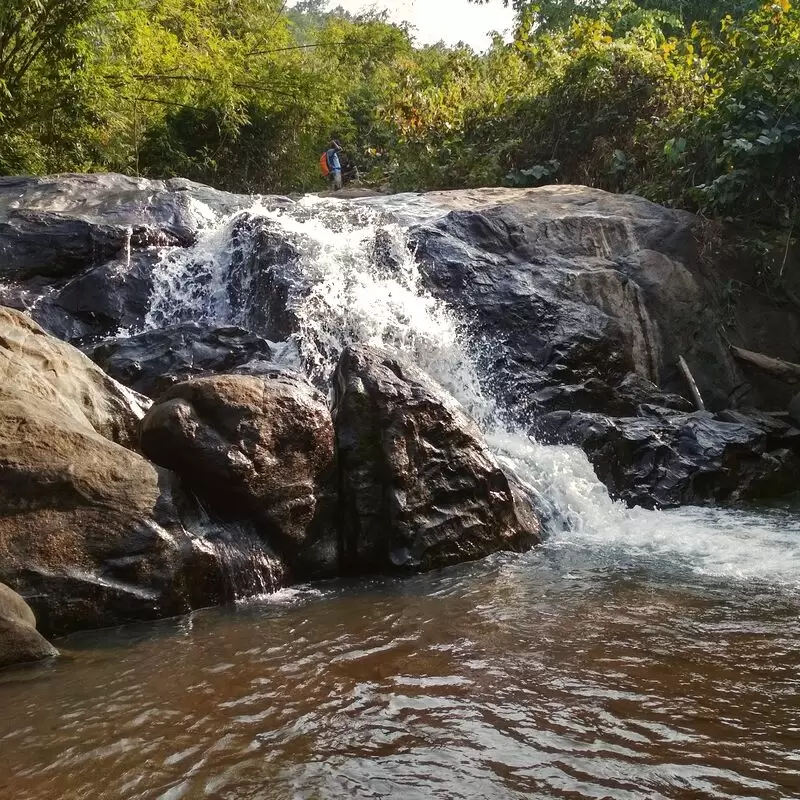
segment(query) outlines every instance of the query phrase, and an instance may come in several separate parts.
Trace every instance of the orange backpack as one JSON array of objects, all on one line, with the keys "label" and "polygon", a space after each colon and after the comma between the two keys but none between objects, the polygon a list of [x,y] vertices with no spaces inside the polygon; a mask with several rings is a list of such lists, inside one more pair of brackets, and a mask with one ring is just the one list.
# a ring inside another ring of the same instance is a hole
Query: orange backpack
[{"label": "orange backpack", "polygon": [[323,152],[320,158],[320,168],[323,176],[327,177],[330,173],[330,169],[328,163],[327,155],[327,151]]}]

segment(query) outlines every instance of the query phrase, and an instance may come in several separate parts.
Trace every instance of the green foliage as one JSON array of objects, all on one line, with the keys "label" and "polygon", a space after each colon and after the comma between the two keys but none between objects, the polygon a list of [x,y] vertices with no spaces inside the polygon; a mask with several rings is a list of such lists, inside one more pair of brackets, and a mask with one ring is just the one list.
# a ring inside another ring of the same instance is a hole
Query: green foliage
[{"label": "green foliage", "polygon": [[689,145],[682,171],[683,176],[693,175],[692,186],[683,196],[686,201],[692,200],[705,211],[731,216],[750,216],[762,221],[779,220],[790,224],[797,216],[800,197],[800,35],[800,15],[785,2],[764,7],[738,21],[726,17],[719,34],[712,33],[707,26],[696,25],[692,33],[692,40],[705,70],[706,82],[705,97],[690,117],[687,109],[675,118],[687,128]]},{"label": "green foliage", "polygon": [[[599,0],[592,2],[516,3],[520,28],[514,46],[538,80],[526,93],[509,98],[491,121],[485,113],[465,138],[478,140],[494,133],[507,144],[502,156],[508,182],[515,185],[554,180],[585,183],[616,191],[632,191],[709,215],[774,227],[797,228],[800,200],[800,13],[785,0],[763,4],[743,1],[739,3]],[[557,173],[545,165],[558,163]]]},{"label": "green foliage", "polygon": [[[568,31],[542,37],[526,49],[525,56],[534,70],[544,77],[538,90],[526,97],[516,97],[507,102],[504,109],[508,146],[503,156],[511,170],[524,170],[536,165],[559,163],[560,170],[547,176],[571,182],[592,184],[614,189],[629,187],[625,177],[633,174],[636,163],[647,158],[647,143],[643,141],[642,120],[661,118],[666,112],[665,99],[671,79],[658,52],[641,46],[642,31],[637,27],[618,39],[612,35],[613,24],[610,20],[582,18],[573,22]],[[485,133],[480,124],[469,134],[476,140],[483,138]],[[560,53],[560,59],[553,60],[552,52]]]},{"label": "green foliage", "polygon": [[288,10],[283,0],[6,0],[0,11],[0,173],[109,169],[152,176],[183,175],[235,191],[280,192],[323,188],[317,158],[332,136],[339,138],[368,184],[402,191],[493,185],[534,186],[556,182],[584,183],[615,191],[629,191],[716,217],[779,229],[781,243],[800,228],[800,13],[786,0],[763,3],[758,0],[513,0],[518,25],[513,43],[496,42],[486,54],[441,46],[413,48],[407,28],[388,23],[385,14],[351,15],[320,0],[304,0]]},{"label": "green foliage", "polygon": [[[671,0],[639,0],[635,4],[624,0],[503,0],[505,6],[512,6],[517,13],[519,30],[523,32],[534,29],[538,32],[566,29],[576,17],[598,18],[616,14],[635,18],[643,12],[650,13],[652,19],[660,20],[672,28],[676,23],[688,31],[694,22],[701,21],[717,24],[726,16],[739,17],[758,8],[762,0]],[[477,4],[485,4],[493,0],[470,0]]]}]

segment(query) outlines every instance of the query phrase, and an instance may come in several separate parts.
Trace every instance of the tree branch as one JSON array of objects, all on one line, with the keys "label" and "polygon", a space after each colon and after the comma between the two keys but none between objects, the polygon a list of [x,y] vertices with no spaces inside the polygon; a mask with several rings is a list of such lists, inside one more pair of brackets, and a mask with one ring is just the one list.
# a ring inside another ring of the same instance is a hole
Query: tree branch
[{"label": "tree branch", "polygon": [[751,365],[787,383],[792,384],[800,382],[800,365],[741,348],[731,345],[731,351],[735,358]]}]

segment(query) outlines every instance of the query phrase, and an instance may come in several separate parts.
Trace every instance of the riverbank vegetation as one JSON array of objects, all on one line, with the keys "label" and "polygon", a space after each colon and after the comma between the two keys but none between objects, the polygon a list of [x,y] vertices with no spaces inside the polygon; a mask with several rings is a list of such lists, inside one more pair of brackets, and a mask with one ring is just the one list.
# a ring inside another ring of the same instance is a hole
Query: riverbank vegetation
[{"label": "riverbank vegetation", "polygon": [[234,191],[265,192],[307,191],[321,188],[317,157],[332,134],[339,136],[367,184],[399,190],[573,182],[633,193],[709,215],[780,229],[789,242],[800,212],[800,11],[787,0],[722,3],[711,0],[513,0],[518,22],[512,43],[498,38],[484,55],[463,47],[414,47],[410,32],[376,13],[358,16],[326,11],[323,0],[305,0],[291,8],[277,0],[6,0],[0,15],[0,174],[109,170],[149,176],[185,176]]}]

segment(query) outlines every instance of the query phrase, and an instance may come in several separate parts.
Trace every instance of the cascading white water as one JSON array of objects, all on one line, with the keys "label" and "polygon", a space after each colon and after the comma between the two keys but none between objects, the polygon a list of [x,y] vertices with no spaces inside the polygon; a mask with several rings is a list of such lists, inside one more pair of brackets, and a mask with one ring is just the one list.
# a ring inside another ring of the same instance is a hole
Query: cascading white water
[{"label": "cascading white water", "polygon": [[[285,305],[295,318],[297,331],[278,356],[323,383],[330,377],[342,348],[357,341],[404,353],[451,392],[484,430],[495,453],[537,496],[553,548],[601,548],[605,558],[665,559],[703,573],[768,581],[772,584],[800,586],[800,523],[787,516],[698,509],[664,512],[631,509],[611,500],[581,450],[571,447],[543,446],[504,422],[493,399],[485,394],[467,345],[463,321],[423,287],[416,259],[408,245],[406,221],[433,213],[417,201],[363,204],[311,197],[291,209],[267,210],[257,203],[247,211],[207,225],[194,248],[168,251],[156,272],[156,283],[145,327],[155,328],[189,319],[216,324],[241,324],[249,318],[254,275],[244,267],[254,240],[235,235],[245,215],[278,230],[300,253]],[[232,282],[239,288],[233,295],[230,290]]]}]

